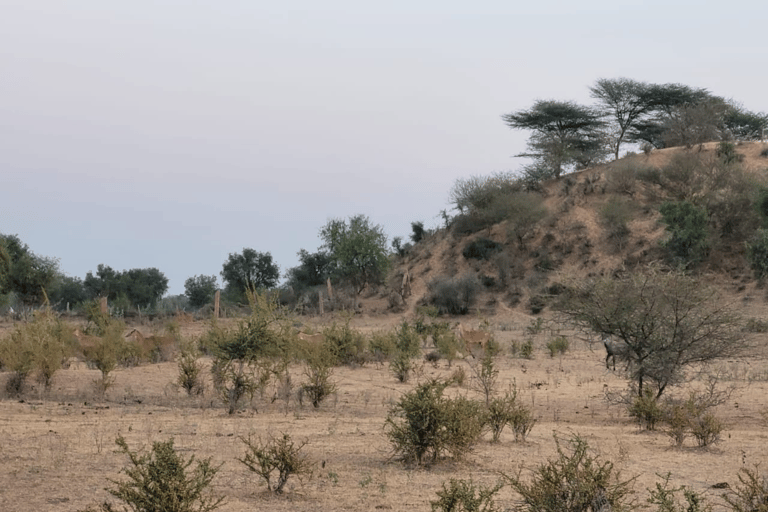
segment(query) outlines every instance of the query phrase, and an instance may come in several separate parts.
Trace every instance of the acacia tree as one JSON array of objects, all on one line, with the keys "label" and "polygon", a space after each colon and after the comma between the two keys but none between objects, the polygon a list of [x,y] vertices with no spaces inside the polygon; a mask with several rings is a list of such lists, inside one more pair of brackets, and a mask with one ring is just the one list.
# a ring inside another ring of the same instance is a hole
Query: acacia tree
[{"label": "acacia tree", "polygon": [[370,284],[379,284],[384,281],[389,264],[388,254],[387,237],[380,225],[372,224],[368,217],[361,214],[349,218],[349,222],[339,219],[332,219],[320,230],[320,237],[324,242],[322,247],[330,257],[331,274],[340,280],[348,282],[353,286],[356,296]]},{"label": "acacia tree", "polygon": [[644,386],[652,386],[658,399],[668,386],[684,381],[686,369],[694,365],[708,363],[716,359],[736,355],[746,348],[746,342],[739,329],[740,319],[733,306],[722,299],[715,289],[680,271],[665,272],[655,267],[632,273],[627,273],[615,278],[608,276],[571,281],[555,307],[578,327],[601,335],[616,337],[627,344],[618,356],[626,366],[626,373],[633,382],[633,387],[638,396],[643,396]]},{"label": "acacia tree", "polygon": [[615,159],[619,158],[620,145],[624,140],[628,130],[646,115],[654,109],[654,98],[652,87],[645,83],[625,78],[611,79],[602,78],[597,80],[594,86],[590,87],[591,96],[600,102],[600,110],[603,115],[611,118],[612,138],[611,144]]},{"label": "acacia tree", "polygon": [[229,295],[236,300],[245,300],[245,291],[251,289],[271,289],[277,285],[280,274],[278,265],[273,262],[272,256],[269,252],[263,253],[250,248],[244,248],[242,254],[230,253],[228,259],[223,265],[221,275],[226,285],[226,290]]},{"label": "acacia tree", "polygon": [[567,167],[583,168],[603,158],[605,146],[601,130],[603,126],[600,114],[592,108],[579,105],[573,102],[568,102],[549,100],[539,100],[529,109],[502,115],[502,119],[510,128],[532,130],[533,134],[528,142],[529,152],[517,156],[534,157],[537,166],[547,169],[555,178],[559,178]]}]

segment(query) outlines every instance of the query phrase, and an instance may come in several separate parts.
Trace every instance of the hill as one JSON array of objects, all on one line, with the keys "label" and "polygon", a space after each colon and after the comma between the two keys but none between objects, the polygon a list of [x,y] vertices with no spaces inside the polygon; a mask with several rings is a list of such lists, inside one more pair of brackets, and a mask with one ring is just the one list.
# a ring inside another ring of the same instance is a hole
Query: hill
[{"label": "hill", "polygon": [[[746,243],[760,227],[763,220],[757,207],[761,190],[768,182],[768,144],[757,142],[724,144],[712,142],[691,148],[671,148],[633,155],[540,184],[531,194],[547,211],[542,217],[526,226],[524,236],[514,237],[520,230],[513,216],[491,223],[484,221],[482,208],[456,215],[446,227],[430,233],[398,258],[387,290],[374,292],[363,303],[367,312],[396,311],[413,311],[418,305],[436,303],[435,294],[445,293],[443,286],[456,285],[449,291],[463,291],[461,283],[476,282],[477,294],[468,305],[468,312],[486,316],[507,313],[537,314],[544,308],[560,277],[604,275],[653,263],[676,265],[661,242],[670,237],[658,208],[666,201],[688,201],[706,210],[708,217],[708,250],[701,254],[701,261],[689,266],[692,272],[708,276],[725,292],[735,294],[747,301],[758,295],[765,297],[746,257]],[[410,280],[410,292],[401,293],[401,283],[406,272]]]}]

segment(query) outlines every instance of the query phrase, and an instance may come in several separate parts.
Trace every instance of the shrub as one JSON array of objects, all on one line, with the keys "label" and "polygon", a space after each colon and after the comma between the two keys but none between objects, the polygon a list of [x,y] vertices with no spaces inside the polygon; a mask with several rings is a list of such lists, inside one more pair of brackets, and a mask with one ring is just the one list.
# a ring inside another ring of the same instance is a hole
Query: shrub
[{"label": "shrub", "polygon": [[369,351],[372,355],[374,361],[382,362],[390,359],[397,349],[396,336],[393,332],[374,332],[370,334],[368,343]]},{"label": "shrub", "polygon": [[732,142],[723,141],[718,144],[716,151],[716,155],[723,163],[727,165],[740,162],[744,160],[744,155],[740,154],[736,151],[736,147]]},{"label": "shrub", "polygon": [[412,232],[410,236],[412,242],[415,244],[421,241],[426,236],[426,231],[424,227],[424,223],[421,221],[417,221],[411,223]]},{"label": "shrub", "polygon": [[484,407],[480,402],[460,396],[455,398],[447,400],[444,405],[445,449],[456,460],[461,460],[474,446],[480,439],[484,426]]},{"label": "shrub", "polygon": [[446,328],[446,329],[435,330],[432,334],[435,346],[440,354],[447,359],[449,366],[451,366],[453,361],[458,357],[459,350],[463,348],[461,345],[454,332]]},{"label": "shrub", "polygon": [[740,482],[731,492],[723,495],[723,499],[729,504],[733,512],[764,512],[768,511],[768,479],[764,476],[760,474],[756,466],[755,469],[743,468],[739,471],[738,478]]},{"label": "shrub", "polygon": [[554,358],[558,353],[565,354],[569,348],[569,344],[568,339],[564,336],[560,335],[553,338],[548,342],[546,346],[550,353],[550,357]]},{"label": "shrub", "polygon": [[699,447],[705,447],[718,442],[725,426],[710,410],[713,404],[711,395],[700,395],[694,392],[690,394],[686,401],[670,401],[664,406],[663,417],[666,426],[665,433],[670,436],[678,447],[682,446],[686,437],[691,434],[696,440]]},{"label": "shrub", "polygon": [[628,201],[612,196],[603,206],[599,211],[601,222],[607,233],[607,238],[616,244],[617,249],[621,249],[625,243],[630,234],[628,223],[633,218],[633,209]]},{"label": "shrub", "polygon": [[530,409],[518,402],[518,391],[515,383],[513,382],[511,389],[507,391],[503,397],[496,397],[491,399],[487,406],[486,423],[490,429],[492,434],[492,442],[498,442],[503,429],[508,425],[512,427],[516,441],[524,441],[528,434],[532,429],[536,422]]},{"label": "shrub", "polygon": [[[224,497],[217,497],[207,491],[220,467],[211,466],[211,458],[198,461],[195,467],[190,472],[190,467],[195,461],[194,455],[187,459],[177,453],[173,445],[173,439],[163,442],[154,442],[150,453],[143,455],[130,451],[124,438],[120,436],[115,440],[122,452],[130,458],[131,466],[122,469],[130,480],[121,482],[110,480],[116,487],[106,489],[109,493],[129,506],[131,510],[139,511],[190,512],[207,512],[219,508],[224,501]],[[106,512],[114,510],[110,504],[106,503],[100,508]]]},{"label": "shrub", "polygon": [[630,161],[624,161],[614,162],[612,169],[606,175],[608,190],[614,193],[632,195],[634,192],[639,173],[637,167]]},{"label": "shrub", "polygon": [[[269,490],[277,494],[281,494],[286,483],[291,475],[296,475],[300,480],[305,476],[311,476],[314,465],[306,455],[300,452],[309,442],[305,440],[297,444],[291,439],[290,435],[283,433],[282,437],[272,438],[262,443],[260,439],[256,441],[250,437],[240,439],[246,446],[246,452],[243,458],[237,459],[251,471],[255,473],[265,481]],[[277,477],[276,482],[272,483],[273,476]]]},{"label": "shrub", "polygon": [[498,484],[493,487],[475,486],[472,480],[450,479],[448,487],[443,482],[441,491],[437,491],[438,500],[430,501],[431,511],[448,512],[495,512],[499,511],[493,501],[493,496],[501,489],[502,485]]},{"label": "shrub", "polygon": [[470,450],[477,441],[482,431],[481,410],[479,404],[462,397],[450,399],[443,396],[443,392],[449,383],[431,379],[402,396],[399,402],[392,407],[385,423],[386,434],[393,447],[393,455],[406,462],[414,462],[419,465],[426,465],[436,462],[440,456],[449,453],[457,459]]},{"label": "shrub", "polygon": [[519,354],[521,358],[528,359],[533,359],[534,345],[532,338],[528,338],[520,345]]},{"label": "shrub", "polygon": [[430,281],[427,285],[428,291],[427,302],[432,305],[436,306],[441,314],[460,315],[468,314],[470,308],[474,303],[479,287],[479,283],[474,275],[467,274],[458,278],[452,279],[445,277],[438,277]]},{"label": "shrub", "polygon": [[32,321],[17,325],[11,333],[0,342],[0,367],[12,371],[12,376],[6,384],[6,391],[10,394],[16,396],[23,392],[26,379],[33,371],[37,372],[38,381],[43,384],[46,390],[50,388],[54,374],[61,368],[70,351],[64,341],[66,329],[52,309],[47,307],[36,312]]},{"label": "shrub", "polygon": [[300,387],[299,402],[303,403],[303,397],[307,396],[313,407],[318,408],[322,401],[336,391],[336,384],[330,380],[333,372],[332,364],[334,359],[332,355],[325,346],[314,346],[307,356],[304,373],[308,380]]},{"label": "shrub", "polygon": [[686,264],[699,262],[706,257],[709,248],[707,212],[687,201],[680,202],[667,202],[661,205],[660,210],[663,220],[667,225],[666,229],[670,234],[670,238],[663,243],[674,259]]},{"label": "shrub", "polygon": [[511,487],[523,498],[523,510],[533,512],[575,512],[605,510],[607,506],[614,510],[622,510],[630,492],[632,480],[622,481],[612,462],[608,461],[603,462],[596,456],[590,455],[588,443],[575,434],[569,441],[569,451],[565,450],[556,436],[555,440],[557,445],[557,457],[537,467],[533,472],[530,483],[523,482],[519,474],[515,476],[503,475]]},{"label": "shrub", "polygon": [[204,385],[201,379],[202,366],[199,361],[199,353],[195,347],[188,343],[181,345],[181,348],[178,363],[179,372],[178,381],[179,385],[190,395],[195,394],[199,395],[203,393],[204,389]]},{"label": "shrub", "polygon": [[[676,488],[669,488],[669,482],[671,474],[667,473],[663,478],[663,483],[656,482],[656,489],[648,489],[650,496],[647,501],[652,505],[657,505],[657,512],[711,512],[712,507],[706,503],[705,498],[698,493],[687,487],[683,486]],[[682,490],[685,503],[681,504],[676,496]]]},{"label": "shrub", "polygon": [[502,250],[502,245],[492,240],[485,238],[479,238],[467,244],[461,254],[467,259],[472,259],[487,260],[496,252]]},{"label": "shrub", "polygon": [[399,351],[390,363],[390,370],[400,383],[404,383],[408,381],[410,377],[410,373],[413,369],[413,365],[410,357]]},{"label": "shrub", "polygon": [[494,393],[499,372],[494,366],[492,355],[487,351],[479,364],[470,365],[474,375],[476,383],[476,388],[485,398],[486,405],[490,405],[491,398]]},{"label": "shrub", "polygon": [[664,412],[660,404],[658,399],[652,389],[646,388],[641,395],[634,398],[629,406],[628,411],[631,417],[635,418],[645,429],[651,431],[655,430],[656,426],[663,418]]},{"label": "shrub", "polygon": [[342,326],[334,322],[330,327],[325,328],[323,332],[326,341],[335,360],[335,364],[350,364],[363,362],[366,349],[366,337],[361,333],[350,328],[350,318],[348,317]]}]

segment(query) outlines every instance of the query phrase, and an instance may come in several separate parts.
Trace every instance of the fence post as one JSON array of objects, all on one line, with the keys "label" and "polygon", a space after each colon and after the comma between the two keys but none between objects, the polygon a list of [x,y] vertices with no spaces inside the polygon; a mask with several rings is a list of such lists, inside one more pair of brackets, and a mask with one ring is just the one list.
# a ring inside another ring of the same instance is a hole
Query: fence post
[{"label": "fence post", "polygon": [[216,290],[214,297],[214,318],[218,319],[219,318],[220,296],[220,290]]}]

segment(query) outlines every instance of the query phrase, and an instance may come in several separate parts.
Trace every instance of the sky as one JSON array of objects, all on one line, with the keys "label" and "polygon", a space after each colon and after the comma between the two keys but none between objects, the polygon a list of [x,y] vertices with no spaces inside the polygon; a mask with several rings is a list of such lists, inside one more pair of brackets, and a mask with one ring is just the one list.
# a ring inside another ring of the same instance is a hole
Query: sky
[{"label": "sky", "polygon": [[408,238],[414,220],[429,228],[441,226],[440,210],[452,211],[448,193],[458,178],[520,170],[528,133],[507,128],[500,115],[530,107],[538,99],[570,100],[590,105],[589,87],[598,79],[625,77],[653,83],[681,83],[738,101],[751,111],[768,112],[766,2],[735,0],[727,2],[593,0],[517,2],[504,1],[224,0],[0,0],[0,233],[17,235],[38,255],[57,258],[64,274],[82,278],[102,263],[116,270],[156,267],[169,278],[169,294],[184,294],[184,280],[195,275],[218,275],[229,254],[247,248],[270,253],[282,272],[297,265],[299,249],[315,252],[322,243],[317,234],[328,221],[363,214],[392,237]]}]

